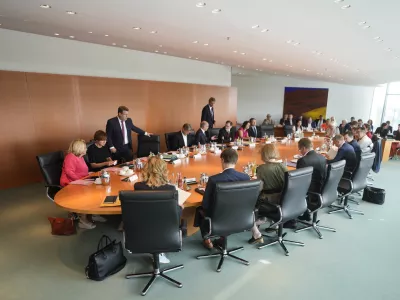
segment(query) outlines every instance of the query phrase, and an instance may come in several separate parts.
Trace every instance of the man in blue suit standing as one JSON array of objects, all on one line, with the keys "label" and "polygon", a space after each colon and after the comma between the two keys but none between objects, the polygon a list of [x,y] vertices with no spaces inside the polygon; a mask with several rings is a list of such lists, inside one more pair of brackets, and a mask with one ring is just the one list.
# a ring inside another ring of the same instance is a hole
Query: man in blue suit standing
[{"label": "man in blue suit standing", "polygon": [[201,231],[203,238],[203,245],[208,249],[214,248],[210,239],[204,238],[208,232],[208,228],[205,228],[204,223],[203,225],[204,218],[210,215],[212,211],[214,203],[214,196],[217,182],[227,182],[246,181],[251,179],[247,174],[236,171],[235,168],[238,158],[238,154],[235,149],[230,148],[226,148],[221,154],[221,164],[223,171],[220,173],[209,177],[207,186],[205,190],[201,207],[198,207],[196,211],[195,222],[194,226],[199,227]]},{"label": "man in blue suit standing", "polygon": [[352,173],[355,169],[357,165],[357,161],[356,154],[354,149],[350,144],[346,143],[343,136],[341,135],[335,135],[333,139],[333,141],[334,145],[338,147],[338,151],[336,156],[332,159],[327,161],[329,163],[338,162],[336,161],[345,160],[346,162],[345,167],[345,171],[351,172]]},{"label": "man in blue suit standing", "polygon": [[131,131],[133,131],[141,135],[146,135],[150,137],[151,133],[148,133],[134,125],[131,118],[128,118],[128,114],[129,110],[126,106],[120,106],[118,109],[118,116],[108,120],[106,125],[107,143],[110,150],[114,159],[118,160],[120,162],[129,161],[133,160]]}]

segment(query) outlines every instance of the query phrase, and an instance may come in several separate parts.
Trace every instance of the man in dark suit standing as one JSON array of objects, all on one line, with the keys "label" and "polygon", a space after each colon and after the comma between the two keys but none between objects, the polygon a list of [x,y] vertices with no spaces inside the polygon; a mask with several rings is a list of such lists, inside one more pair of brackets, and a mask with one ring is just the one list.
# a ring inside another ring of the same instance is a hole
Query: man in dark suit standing
[{"label": "man in dark suit standing", "polygon": [[208,131],[209,125],[207,121],[202,121],[200,125],[200,127],[197,131],[195,135],[195,144],[198,145],[204,145],[208,143],[217,139],[217,137],[216,136],[210,137]]},{"label": "man in dark suit standing", "polygon": [[260,131],[258,127],[257,129],[257,122],[255,118],[252,118],[248,121],[250,122],[250,126],[248,130],[248,133],[250,137],[256,137],[254,138],[261,137],[261,129]]},{"label": "man in dark suit standing", "polygon": [[221,143],[230,142],[234,141],[235,137],[235,133],[233,129],[232,130],[233,123],[230,121],[226,121],[225,126],[225,127],[220,129],[218,136],[218,142]]},{"label": "man in dark suit standing", "polygon": [[345,142],[344,137],[341,135],[335,135],[333,138],[333,143],[337,148],[338,146],[338,151],[335,157],[335,158],[328,160],[328,163],[332,163],[335,162],[342,160],[346,160],[345,171],[350,172],[352,173],[355,169],[357,165],[357,160],[355,152],[353,147]]},{"label": "man in dark suit standing", "polygon": [[216,101],[215,98],[211,97],[209,100],[209,104],[205,106],[202,110],[201,118],[201,122],[204,121],[205,121],[209,124],[209,128],[213,128],[214,124],[215,124],[214,105]]},{"label": "man in dark suit standing", "polygon": [[172,139],[172,143],[170,146],[171,150],[175,151],[176,150],[185,147],[191,147],[194,143],[194,136],[190,134],[192,130],[191,124],[185,123],[182,127],[181,131],[177,132],[173,137]]},{"label": "man in dark suit standing", "polygon": [[235,168],[238,159],[238,155],[235,149],[230,148],[226,148],[221,154],[221,163],[223,171],[220,173],[209,177],[206,189],[205,190],[201,207],[198,207],[196,211],[195,222],[194,226],[199,227],[201,231],[203,238],[203,245],[209,249],[213,248],[213,244],[210,239],[206,238],[205,237],[209,229],[205,227],[207,223],[202,224],[206,216],[210,216],[213,208],[214,202],[214,196],[216,189],[216,184],[219,182],[227,182],[246,181],[251,179],[247,174],[240,172],[236,171]]},{"label": "man in dark suit standing", "polygon": [[126,106],[120,106],[118,109],[118,116],[108,120],[106,125],[107,143],[110,148],[113,158],[118,160],[120,162],[129,161],[133,160],[131,131],[133,131],[140,135],[145,135],[149,136],[152,135],[139,128],[134,125],[131,118],[128,118],[128,114],[129,110]]}]

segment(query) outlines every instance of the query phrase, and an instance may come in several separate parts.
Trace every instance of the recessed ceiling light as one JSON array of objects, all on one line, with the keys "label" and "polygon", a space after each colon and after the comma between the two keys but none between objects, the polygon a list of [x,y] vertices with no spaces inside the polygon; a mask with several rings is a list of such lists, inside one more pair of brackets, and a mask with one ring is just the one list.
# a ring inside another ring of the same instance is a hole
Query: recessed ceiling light
[{"label": "recessed ceiling light", "polygon": [[259,25],[254,25],[250,27],[253,29],[255,29],[259,27]]},{"label": "recessed ceiling light", "polygon": [[259,69],[256,69],[256,71],[259,71]]},{"label": "recessed ceiling light", "polygon": [[163,47],[163,45],[159,45],[159,47]]},{"label": "recessed ceiling light", "polygon": [[272,60],[269,60],[269,63],[272,63]]},{"label": "recessed ceiling light", "polygon": [[370,25],[367,25],[363,27],[363,29],[367,29],[371,27]]},{"label": "recessed ceiling light", "polygon": [[241,55],[246,55],[246,53],[242,52]]},{"label": "recessed ceiling light", "polygon": [[196,8],[197,7],[201,8],[206,6],[206,3],[202,2],[200,2],[196,4]]},{"label": "recessed ceiling light", "polygon": [[356,68],[356,72],[359,72],[361,70],[357,69]]},{"label": "recessed ceiling light", "polygon": [[291,75],[288,74],[285,76],[289,77]]},{"label": "recessed ceiling light", "polygon": [[264,58],[263,57],[263,61],[266,61],[268,59]]},{"label": "recessed ceiling light", "polygon": [[217,14],[221,12],[223,10],[219,9],[214,9],[213,8],[212,13]]},{"label": "recessed ceiling light", "polygon": [[340,8],[345,9],[351,8],[351,5],[345,5]]},{"label": "recessed ceiling light", "polygon": [[187,58],[191,59],[193,57],[190,56]]},{"label": "recessed ceiling light", "polygon": [[394,59],[398,59],[400,57],[396,56],[395,55]]},{"label": "recessed ceiling light", "polygon": [[124,48],[127,48],[127,45],[123,45]]},{"label": "recessed ceiling light", "polygon": [[117,43],[112,43],[113,46],[117,45],[115,44]]},{"label": "recessed ceiling light", "polygon": [[364,21],[362,21],[357,24],[361,25],[359,26],[364,25],[368,22]]},{"label": "recessed ceiling light", "polygon": [[78,14],[76,12],[72,11],[66,11],[66,13],[70,15],[73,15]]},{"label": "recessed ceiling light", "polygon": [[43,4],[39,6],[42,8],[48,9],[52,7],[51,6],[46,4]]},{"label": "recessed ceiling light", "polygon": [[329,78],[333,77],[329,75]]},{"label": "recessed ceiling light", "polygon": [[343,2],[345,0],[336,0],[333,2],[338,3]]},{"label": "recessed ceiling light", "polygon": [[210,44],[206,43],[205,42],[204,46],[208,46]]},{"label": "recessed ceiling light", "polygon": [[342,77],[340,80],[343,81]]},{"label": "recessed ceiling light", "polygon": [[262,29],[261,32],[264,33],[269,31],[269,29]]},{"label": "recessed ceiling light", "polygon": [[156,34],[158,32],[154,30],[149,33],[153,34]]},{"label": "recessed ceiling light", "polygon": [[162,52],[165,54],[167,54],[167,52]]},{"label": "recessed ceiling light", "polygon": [[136,30],[140,30],[142,28],[140,27],[133,27],[132,29]]},{"label": "recessed ceiling light", "polygon": [[383,40],[382,39],[378,39],[378,40],[375,41],[377,42],[382,42]]},{"label": "recessed ceiling light", "polygon": [[393,50],[390,48],[385,49],[390,52],[391,51]]},{"label": "recessed ceiling light", "polygon": [[293,43],[294,46],[297,46],[301,44],[298,42]]},{"label": "recessed ceiling light", "polygon": [[88,33],[90,34],[94,33],[90,31]]},{"label": "recessed ceiling light", "polygon": [[[55,36],[59,36],[59,34],[58,33],[54,33]],[[0,23],[0,25],[1,25],[1,24]]]},{"label": "recessed ceiling light", "polygon": [[294,41],[291,40],[287,40],[287,43],[290,44]]},{"label": "recessed ceiling light", "polygon": [[74,39],[76,37],[74,36],[68,36],[72,39]]},{"label": "recessed ceiling light", "polygon": [[106,34],[105,33],[105,37],[108,37],[110,35]]},{"label": "recessed ceiling light", "polygon": [[237,50],[232,51],[235,53],[237,53]]},{"label": "recessed ceiling light", "polygon": [[193,41],[193,43],[197,44],[199,42],[197,41]]},{"label": "recessed ceiling light", "polygon": [[374,40],[379,40],[380,38],[381,37],[378,36],[374,37]]},{"label": "recessed ceiling light", "polygon": [[160,51],[156,50],[154,51],[157,53]]},{"label": "recessed ceiling light", "polygon": [[197,56],[195,59],[198,60]]}]

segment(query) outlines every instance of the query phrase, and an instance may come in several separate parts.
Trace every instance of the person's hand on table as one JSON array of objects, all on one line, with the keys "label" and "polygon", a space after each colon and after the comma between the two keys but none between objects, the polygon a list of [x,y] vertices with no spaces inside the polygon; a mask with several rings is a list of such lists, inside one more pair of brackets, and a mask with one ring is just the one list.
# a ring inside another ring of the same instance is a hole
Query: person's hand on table
[{"label": "person's hand on table", "polygon": [[113,166],[115,163],[115,161],[111,160],[112,161],[107,161],[107,166]]},{"label": "person's hand on table", "polygon": [[213,141],[217,139],[217,136],[213,136],[212,135],[211,140],[213,140]]},{"label": "person's hand on table", "polygon": [[115,147],[114,147],[109,150],[113,153],[116,153],[117,151]]}]

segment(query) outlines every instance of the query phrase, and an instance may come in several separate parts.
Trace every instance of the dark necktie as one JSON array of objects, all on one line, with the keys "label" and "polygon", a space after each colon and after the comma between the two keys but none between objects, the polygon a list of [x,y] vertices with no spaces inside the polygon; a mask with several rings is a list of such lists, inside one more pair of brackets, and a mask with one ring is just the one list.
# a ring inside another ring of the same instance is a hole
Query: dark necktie
[{"label": "dark necktie", "polygon": [[125,144],[125,130],[124,121],[121,120],[121,127],[123,139],[123,144]]}]

